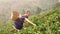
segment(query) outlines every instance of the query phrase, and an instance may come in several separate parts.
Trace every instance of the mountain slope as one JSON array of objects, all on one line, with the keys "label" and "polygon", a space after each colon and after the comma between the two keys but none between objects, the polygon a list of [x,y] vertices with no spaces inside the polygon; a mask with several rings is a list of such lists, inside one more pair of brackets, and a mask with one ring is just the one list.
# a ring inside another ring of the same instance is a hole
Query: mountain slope
[{"label": "mountain slope", "polygon": [[38,26],[35,27],[32,25],[25,22],[24,25],[26,26],[22,27],[24,28],[19,31],[21,32],[15,32],[13,28],[12,29],[13,22],[10,21],[3,25],[0,29],[0,34],[60,34],[60,8],[57,8],[43,13],[41,13],[41,14],[29,17],[29,21],[30,20]]}]

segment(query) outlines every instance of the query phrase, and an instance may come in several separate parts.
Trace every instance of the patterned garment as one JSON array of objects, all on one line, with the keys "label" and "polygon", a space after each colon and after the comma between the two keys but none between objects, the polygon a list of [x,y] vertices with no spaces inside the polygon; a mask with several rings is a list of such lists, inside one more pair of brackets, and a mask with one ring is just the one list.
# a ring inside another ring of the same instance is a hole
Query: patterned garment
[{"label": "patterned garment", "polygon": [[22,29],[25,18],[29,18],[26,16],[21,16],[23,17],[19,18],[16,19],[14,24],[15,28],[20,30],[21,29]]}]

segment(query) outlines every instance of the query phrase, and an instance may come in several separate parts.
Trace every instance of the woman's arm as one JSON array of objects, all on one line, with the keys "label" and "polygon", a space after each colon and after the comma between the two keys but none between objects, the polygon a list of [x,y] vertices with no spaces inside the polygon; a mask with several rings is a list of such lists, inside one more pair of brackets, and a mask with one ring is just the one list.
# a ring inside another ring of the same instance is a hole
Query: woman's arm
[{"label": "woman's arm", "polygon": [[35,26],[37,25],[33,23],[26,18],[25,19],[26,21],[34,26]]},{"label": "woman's arm", "polygon": [[11,12],[11,16],[10,19],[12,19],[13,15]]}]

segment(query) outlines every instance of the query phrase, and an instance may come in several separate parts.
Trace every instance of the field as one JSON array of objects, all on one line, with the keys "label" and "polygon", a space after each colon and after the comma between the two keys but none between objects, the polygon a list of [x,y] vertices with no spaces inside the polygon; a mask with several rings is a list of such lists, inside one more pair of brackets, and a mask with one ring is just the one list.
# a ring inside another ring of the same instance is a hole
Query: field
[{"label": "field", "polygon": [[29,19],[30,20],[38,26],[35,26],[34,28],[34,26],[26,22],[24,24],[23,30],[22,28],[19,32],[17,32],[12,28],[13,24],[13,21],[8,21],[7,23],[3,23],[5,24],[1,27],[0,28],[0,34],[60,34],[60,8],[55,8],[57,9],[52,9],[48,11],[40,13],[40,14],[34,16],[30,16]]}]

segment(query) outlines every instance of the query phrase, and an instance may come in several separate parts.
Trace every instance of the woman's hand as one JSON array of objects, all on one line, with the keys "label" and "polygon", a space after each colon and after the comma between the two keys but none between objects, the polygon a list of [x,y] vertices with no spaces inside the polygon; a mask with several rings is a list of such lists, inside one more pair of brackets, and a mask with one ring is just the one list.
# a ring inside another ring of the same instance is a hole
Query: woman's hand
[{"label": "woman's hand", "polygon": [[35,26],[37,25],[33,23],[26,18],[25,19],[26,21],[34,26]]}]

